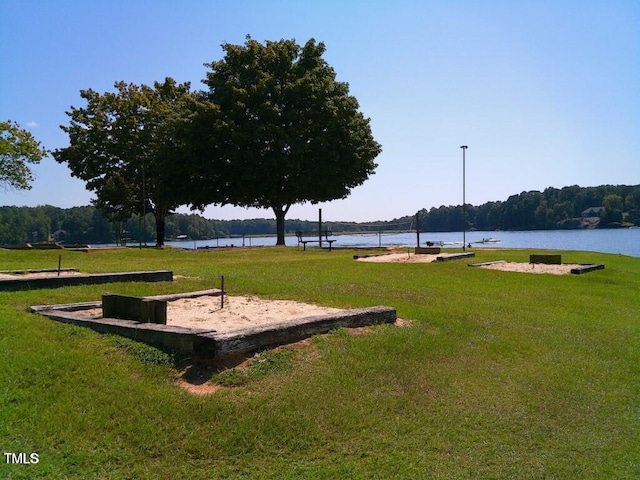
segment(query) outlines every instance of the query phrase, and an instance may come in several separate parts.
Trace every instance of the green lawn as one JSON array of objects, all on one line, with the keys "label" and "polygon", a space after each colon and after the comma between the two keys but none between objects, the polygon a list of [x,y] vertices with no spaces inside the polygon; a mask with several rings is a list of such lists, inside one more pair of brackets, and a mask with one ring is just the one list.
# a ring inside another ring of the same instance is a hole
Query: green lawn
[{"label": "green lawn", "polygon": [[[551,276],[491,271],[467,267],[467,263],[499,260],[528,261],[529,251],[478,251],[475,259],[429,264],[379,264],[354,262],[353,251],[282,248],[258,248],[200,252],[129,250],[90,253],[63,252],[62,265],[92,272],[170,269],[181,278],[172,283],[118,284],[0,293],[0,447],[3,452],[38,454],[39,463],[27,465],[6,464],[6,455],[0,458],[0,478],[93,479],[302,479],[416,479],[420,478],[635,479],[640,477],[640,258],[582,252],[562,252],[564,263],[605,263],[606,269],[582,275]],[[59,323],[26,311],[27,305],[98,300],[104,291],[145,295],[217,288],[222,274],[229,293],[305,301],[333,307],[394,306],[402,319],[413,320],[408,327],[378,326],[359,336],[343,330],[314,338],[308,347],[265,356],[267,367],[237,382],[226,373],[228,386],[205,398],[192,395],[175,386],[176,371],[161,355],[114,337]],[[59,251],[0,251],[0,269],[57,267]]]}]

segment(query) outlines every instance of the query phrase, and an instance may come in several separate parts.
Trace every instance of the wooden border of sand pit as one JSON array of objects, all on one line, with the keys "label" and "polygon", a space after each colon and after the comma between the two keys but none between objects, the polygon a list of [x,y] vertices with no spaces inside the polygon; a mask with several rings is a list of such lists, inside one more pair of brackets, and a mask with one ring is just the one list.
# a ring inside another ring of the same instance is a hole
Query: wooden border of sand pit
[{"label": "wooden border of sand pit", "polygon": [[597,270],[601,270],[605,268],[605,264],[569,264],[547,263],[537,263],[509,262],[505,260],[494,261],[472,264],[468,264],[469,267],[473,267],[510,272],[534,274],[551,274],[555,275],[576,274],[583,274]]},{"label": "wooden border of sand pit", "polygon": [[15,275],[15,278],[0,278],[0,291],[15,291],[48,288],[58,288],[68,286],[87,285],[126,282],[152,282],[173,281],[173,272],[169,270],[102,273],[84,274],[73,268],[60,269],[60,275],[56,275],[59,269],[23,270],[6,271],[0,272],[8,275]]},{"label": "wooden border of sand pit", "polygon": [[[347,309],[321,315],[305,316],[284,321],[279,321],[223,332],[207,329],[190,328],[160,323],[149,323],[128,319],[104,318],[91,318],[83,315],[81,311],[102,308],[102,301],[69,304],[29,306],[29,310],[60,322],[69,323],[89,328],[101,333],[113,333],[187,356],[216,360],[295,342],[339,328],[352,328],[387,323],[395,323],[397,319],[396,309],[386,306],[378,306],[355,309]],[[155,302],[183,298],[192,298],[197,295],[220,295],[220,290],[213,289],[205,291],[152,297],[139,297],[140,302],[151,300]]]}]

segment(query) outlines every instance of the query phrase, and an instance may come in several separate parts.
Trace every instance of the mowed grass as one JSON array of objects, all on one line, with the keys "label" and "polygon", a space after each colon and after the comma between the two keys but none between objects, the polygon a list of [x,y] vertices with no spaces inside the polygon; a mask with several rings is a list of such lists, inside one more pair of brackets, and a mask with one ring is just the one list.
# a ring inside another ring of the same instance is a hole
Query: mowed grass
[{"label": "mowed grass", "polygon": [[[141,250],[136,249],[90,253],[63,252],[62,265],[92,272],[170,269],[179,277],[175,282],[115,284],[0,293],[0,446],[3,452],[39,453],[38,464],[9,465],[0,457],[0,478],[173,479],[177,478],[360,479],[472,478],[495,479],[640,478],[640,258],[580,252],[562,252],[564,263],[605,263],[606,269],[582,275],[553,276],[491,271],[467,267],[467,263],[499,260],[528,261],[529,251],[479,250],[475,259],[429,264],[374,264],[353,261],[353,251],[302,251],[296,248],[258,248],[197,252]],[[307,347],[264,359],[283,364],[203,397],[187,393],[175,385],[176,370],[165,362],[148,361],[119,338],[63,324],[26,312],[28,305],[98,300],[104,291],[144,295],[217,288],[222,274],[229,294],[254,294],[267,298],[292,299],[334,307],[393,306],[411,326],[375,326],[356,336],[343,329],[313,339]],[[57,267],[59,252],[1,252],[0,269]]]}]

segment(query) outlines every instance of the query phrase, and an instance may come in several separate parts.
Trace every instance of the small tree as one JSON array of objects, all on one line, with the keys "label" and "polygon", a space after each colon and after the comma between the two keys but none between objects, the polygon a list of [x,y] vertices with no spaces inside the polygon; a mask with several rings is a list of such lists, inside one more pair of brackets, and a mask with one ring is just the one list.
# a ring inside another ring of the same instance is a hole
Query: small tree
[{"label": "small tree", "polygon": [[352,189],[365,181],[377,166],[373,161],[382,149],[373,138],[368,119],[359,112],[357,99],[349,95],[348,83],[336,81],[336,74],[322,57],[326,46],[311,39],[302,47],[292,40],[268,41],[262,44],[248,37],[244,45],[223,44],[224,59],[207,64],[210,70],[204,83],[210,88],[206,95],[216,108],[207,110],[208,128],[200,139],[208,144],[195,163],[199,171],[192,178],[203,183],[197,189],[196,205],[203,206],[210,203],[230,204],[247,207],[269,208],[274,211],[277,225],[277,245],[285,244],[285,216],[293,204],[309,202],[316,203],[347,197]]},{"label": "small tree", "polygon": [[36,141],[30,132],[21,129],[17,123],[8,120],[0,122],[0,183],[4,188],[27,190],[31,189],[30,181],[33,182],[33,175],[27,163],[38,164],[48,153],[46,149],[42,148],[40,142]]}]

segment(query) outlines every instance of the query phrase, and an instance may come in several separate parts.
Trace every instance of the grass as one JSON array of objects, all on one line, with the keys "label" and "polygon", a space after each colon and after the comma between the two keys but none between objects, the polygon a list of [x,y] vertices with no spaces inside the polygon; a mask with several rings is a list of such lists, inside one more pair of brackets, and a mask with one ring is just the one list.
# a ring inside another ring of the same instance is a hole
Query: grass
[{"label": "grass", "polygon": [[278,350],[270,350],[259,352],[254,355],[248,368],[229,368],[215,374],[211,380],[218,385],[229,387],[236,387],[246,385],[253,381],[260,380],[269,375],[279,372],[286,372],[292,368],[294,352],[286,347]]},{"label": "grass", "polygon": [[[640,258],[582,252],[562,252],[564,263],[604,263],[607,269],[577,276],[532,275],[467,268],[467,260],[430,264],[375,264],[354,262],[350,251],[301,251],[291,247],[199,252],[136,250],[84,253],[64,252],[62,265],[90,272],[168,269],[181,276],[176,282],[118,284],[0,293],[0,446],[3,452],[38,452],[39,464],[10,466],[0,456],[0,478],[94,479],[221,478],[317,479],[510,478],[640,478]],[[247,371],[222,373],[213,378],[228,386],[207,397],[192,396],[175,386],[176,371],[161,352],[114,337],[59,323],[26,312],[27,305],[98,300],[105,290],[141,296],[218,287],[222,274],[229,293],[305,301],[333,307],[394,306],[402,318],[412,320],[411,327],[377,326],[364,335],[352,335],[343,329],[313,339],[308,349],[264,352]],[[0,269],[57,267],[58,252],[1,252]],[[529,251],[478,251],[474,262],[501,260],[528,261]]]}]

